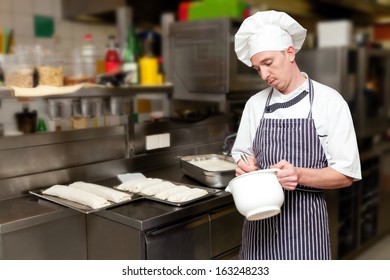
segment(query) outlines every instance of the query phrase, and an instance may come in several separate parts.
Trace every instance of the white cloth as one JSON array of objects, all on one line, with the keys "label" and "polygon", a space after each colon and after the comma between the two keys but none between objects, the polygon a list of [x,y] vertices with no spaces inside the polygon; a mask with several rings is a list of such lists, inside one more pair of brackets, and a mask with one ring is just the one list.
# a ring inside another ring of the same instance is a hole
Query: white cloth
[{"label": "white cloth", "polygon": [[[314,97],[312,110],[317,132],[320,137],[321,143],[327,158],[329,166],[333,168],[337,171],[356,180],[361,180],[361,175],[360,160],[355,131],[350,111],[347,103],[338,92],[327,86],[312,80],[314,89]],[[232,151],[232,156],[237,163],[242,153],[253,155],[252,143],[264,110],[265,103],[271,88],[267,88],[251,97],[247,102],[243,112],[239,129]],[[288,108],[279,109],[271,113],[264,114],[264,118],[277,118],[281,119],[290,118],[307,118],[310,108],[308,95],[298,103]],[[309,90],[308,80],[302,86],[287,95],[281,93],[274,89],[270,104],[289,101],[304,90]]]},{"label": "white cloth", "polygon": [[13,89],[15,97],[34,97],[51,96],[71,94],[76,92],[84,88],[104,88],[104,86],[96,84],[86,83],[82,83],[84,84],[80,84],[69,86],[52,86],[40,85],[36,87],[32,88],[25,88],[10,86],[11,89]]},{"label": "white cloth", "polygon": [[235,35],[235,50],[238,58],[247,65],[251,66],[250,58],[257,53],[265,51],[279,51],[286,50],[289,46],[293,46],[297,52],[300,50],[306,37],[307,30],[304,28],[296,21],[292,17],[285,13],[271,10],[272,11],[266,11],[258,12],[244,20],[239,29]]},{"label": "white cloth", "polygon": [[198,188],[191,188],[188,190],[186,190],[174,193],[174,194],[169,195],[167,199],[168,201],[177,203],[189,201],[203,196],[207,194],[208,193],[206,190]]},{"label": "white cloth", "polygon": [[123,202],[129,200],[131,200],[131,195],[120,191],[115,190],[111,188],[95,184],[83,182],[79,181],[80,182],[75,182],[69,185],[69,187],[70,187],[86,191],[97,195],[103,197],[108,200],[116,203]]},{"label": "white cloth", "polygon": [[189,190],[190,188],[186,186],[182,185],[176,185],[175,187],[163,190],[155,194],[154,197],[155,197],[162,200],[166,200],[169,196],[179,192],[182,191]]},{"label": "white cloth", "polygon": [[117,189],[121,190],[130,191],[128,192],[138,193],[142,191],[144,189],[155,184],[163,182],[162,181],[162,179],[154,178],[137,178],[139,179],[135,179],[127,181],[117,186]]},{"label": "white cloth", "polygon": [[44,194],[58,197],[91,207],[92,209],[96,209],[104,207],[110,205],[110,204],[106,199],[102,197],[86,191],[74,188],[69,187],[64,185],[55,185],[47,189],[42,192]]},{"label": "white cloth", "polygon": [[124,174],[118,174],[117,177],[120,181],[121,183],[131,180],[143,178],[147,178],[141,173],[126,173]]}]

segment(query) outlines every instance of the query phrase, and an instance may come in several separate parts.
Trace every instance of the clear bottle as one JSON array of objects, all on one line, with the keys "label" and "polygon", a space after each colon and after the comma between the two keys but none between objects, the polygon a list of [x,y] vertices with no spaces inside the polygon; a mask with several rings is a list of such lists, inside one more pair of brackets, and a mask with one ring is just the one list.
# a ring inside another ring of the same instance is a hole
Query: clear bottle
[{"label": "clear bottle", "polygon": [[120,72],[121,62],[117,47],[115,41],[115,36],[111,35],[110,34],[106,53],[105,56],[105,73],[110,74],[116,74]]},{"label": "clear bottle", "polygon": [[96,79],[96,67],[97,59],[96,48],[93,42],[93,39],[92,34],[86,34],[84,37],[84,41],[81,50],[82,61],[85,74],[87,76],[87,80],[90,82],[94,82]]},{"label": "clear bottle", "polygon": [[122,71],[125,75],[124,80],[125,84],[134,85],[139,83],[139,69],[138,60],[139,52],[138,41],[134,29],[130,26],[128,29],[128,33],[127,40],[124,47],[122,55]]}]

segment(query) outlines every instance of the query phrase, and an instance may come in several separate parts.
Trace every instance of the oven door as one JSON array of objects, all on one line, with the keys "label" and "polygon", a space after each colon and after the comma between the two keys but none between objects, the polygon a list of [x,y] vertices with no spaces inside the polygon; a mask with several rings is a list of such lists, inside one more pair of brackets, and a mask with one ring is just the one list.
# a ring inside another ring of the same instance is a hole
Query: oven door
[{"label": "oven door", "polygon": [[265,87],[265,84],[255,71],[237,59],[234,49],[234,35],[241,23],[225,18],[221,19],[202,20],[191,22],[180,22],[171,24],[170,29],[170,71],[175,88],[174,96],[178,98],[192,94],[224,94],[234,91],[257,91]]},{"label": "oven door", "polygon": [[250,92],[255,93],[267,87],[266,81],[262,80],[257,71],[250,67],[249,67],[238,59],[234,49],[234,35],[231,35],[231,39],[229,53],[229,77],[228,92]]},{"label": "oven door", "polygon": [[146,258],[154,260],[173,260],[177,259],[182,260],[205,260],[210,259],[210,252],[209,215],[204,215],[188,221],[153,231],[148,232],[145,237],[146,241]]}]

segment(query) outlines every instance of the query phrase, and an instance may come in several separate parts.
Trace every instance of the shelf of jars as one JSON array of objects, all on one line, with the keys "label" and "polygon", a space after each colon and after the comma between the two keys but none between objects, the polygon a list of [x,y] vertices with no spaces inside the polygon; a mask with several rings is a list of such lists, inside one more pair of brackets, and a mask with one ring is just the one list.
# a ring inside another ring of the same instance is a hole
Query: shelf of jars
[{"label": "shelf of jars", "polygon": [[100,97],[123,96],[132,96],[137,94],[150,93],[162,93],[171,95],[173,91],[173,85],[169,83],[158,85],[135,85],[129,86],[113,87],[89,84],[85,85],[79,85],[64,87],[50,87],[46,86],[31,88],[22,88],[0,87],[0,99],[11,98],[67,98],[90,97]]}]

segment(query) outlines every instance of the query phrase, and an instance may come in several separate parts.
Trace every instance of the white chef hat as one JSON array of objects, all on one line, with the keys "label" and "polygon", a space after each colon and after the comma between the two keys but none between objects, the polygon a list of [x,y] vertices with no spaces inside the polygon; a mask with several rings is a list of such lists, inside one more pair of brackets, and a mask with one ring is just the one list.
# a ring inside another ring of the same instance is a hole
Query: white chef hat
[{"label": "white chef hat", "polygon": [[301,49],[306,36],[306,29],[302,27],[299,23],[286,13],[272,10],[270,11],[266,11],[258,12],[244,20],[239,29],[235,35],[235,50],[238,58],[247,65],[251,66],[250,58],[255,54],[264,51],[279,51],[286,50],[289,46],[293,46],[297,52]]}]

